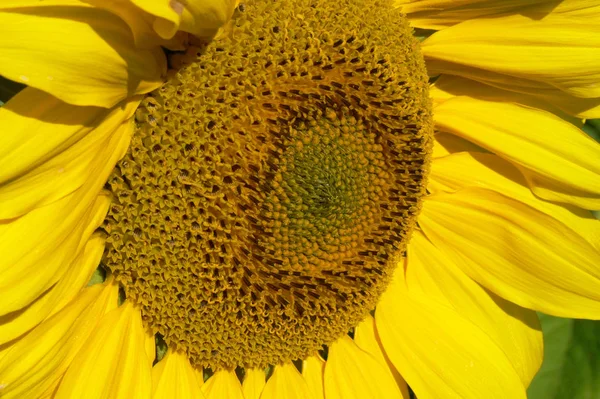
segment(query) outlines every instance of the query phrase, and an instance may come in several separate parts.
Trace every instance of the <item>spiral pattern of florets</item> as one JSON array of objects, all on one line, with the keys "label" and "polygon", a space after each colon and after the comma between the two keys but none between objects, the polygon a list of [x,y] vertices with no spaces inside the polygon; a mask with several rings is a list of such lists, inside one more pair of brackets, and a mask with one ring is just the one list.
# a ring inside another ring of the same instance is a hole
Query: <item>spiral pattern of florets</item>
[{"label": "spiral pattern of florets", "polygon": [[167,84],[146,97],[136,114],[138,125],[130,149],[107,183],[115,198],[104,226],[109,235],[104,261],[125,289],[127,297],[141,307],[144,321],[153,331],[161,334],[169,346],[186,352],[194,365],[213,368],[262,367],[308,356],[347,332],[375,307],[404,251],[424,195],[431,140],[432,123],[425,68],[417,44],[404,17],[388,1],[260,0],[246,3],[243,12],[239,11],[232,30],[222,39],[171,57],[173,72]]}]

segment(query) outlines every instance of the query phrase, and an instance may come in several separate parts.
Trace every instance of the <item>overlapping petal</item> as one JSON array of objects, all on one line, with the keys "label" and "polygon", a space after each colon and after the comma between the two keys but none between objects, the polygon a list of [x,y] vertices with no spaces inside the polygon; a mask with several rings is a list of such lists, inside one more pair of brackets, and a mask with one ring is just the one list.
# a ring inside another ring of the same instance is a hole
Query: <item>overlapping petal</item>
[{"label": "overlapping petal", "polygon": [[[440,30],[459,23],[463,21],[486,16],[500,15],[505,13],[516,12],[524,6],[523,0],[396,0],[395,5],[401,7],[402,11],[406,13],[412,26],[424,29]],[[527,4],[540,4],[549,3],[549,0],[529,0]]]},{"label": "overlapping petal", "polygon": [[529,184],[536,195],[549,200],[572,204],[590,210],[600,209],[600,145],[576,127],[550,113],[509,103],[499,103],[460,96],[443,102],[436,107],[435,120],[440,129],[456,134],[483,147],[516,164],[528,180]]},{"label": "overlapping petal", "polygon": [[419,28],[440,30],[467,20],[484,17],[488,17],[509,14],[519,14],[539,19],[552,14],[560,14],[588,18],[598,18],[600,14],[600,6],[589,0],[529,0],[525,2],[521,0],[396,0],[395,4],[400,7],[408,16],[412,25]]},{"label": "overlapping petal", "polygon": [[122,306],[109,312],[99,321],[98,326],[72,362],[62,380],[56,393],[56,399],[77,398],[129,398],[133,399],[142,398],[150,398],[152,386],[151,367],[147,358],[144,342],[145,334],[139,309],[135,308],[130,302],[126,301]]},{"label": "overlapping petal", "polygon": [[144,341],[146,354],[150,365],[153,365],[156,358],[156,338],[154,334],[148,329],[148,325],[145,331],[145,337]]},{"label": "overlapping petal", "polygon": [[39,2],[26,1],[22,2],[11,1],[0,4],[0,74],[8,78],[45,91],[68,103],[83,106],[97,106],[109,108],[130,96],[149,92],[161,86],[166,69],[166,58],[160,48],[144,49],[136,47],[129,27],[117,16],[105,10],[91,7],[78,1],[60,1],[65,5],[39,7]]},{"label": "overlapping petal", "polygon": [[195,372],[190,363],[187,355],[174,351],[169,350],[163,358],[152,370],[152,399],[200,399],[204,398],[196,378]]},{"label": "overlapping petal", "polygon": [[224,370],[218,370],[202,385],[201,389],[206,399],[219,399],[223,398],[240,399],[244,399],[242,387],[234,371]]},{"label": "overlapping petal", "polygon": [[292,363],[286,363],[286,364],[275,367],[273,374],[267,382],[260,399],[314,399],[306,383],[298,371]]},{"label": "overlapping petal", "polygon": [[14,219],[34,209],[49,204],[74,192],[91,178],[91,173],[98,163],[109,159],[112,153],[123,153],[128,143],[114,140],[116,132],[132,115],[139,103],[139,99],[133,99],[111,110],[93,107],[78,107],[63,102],[37,89],[27,88],[18,94],[0,109],[0,124],[9,127],[0,138],[0,201],[3,205],[0,209],[0,219]]},{"label": "overlapping petal", "polygon": [[245,399],[260,399],[261,394],[266,383],[266,376],[264,370],[260,369],[252,368],[248,368],[245,370],[245,374],[242,387],[244,396]]},{"label": "overlapping petal", "polygon": [[302,375],[307,384],[310,391],[314,399],[324,399],[324,374],[325,362],[319,355],[315,355],[303,360]]},{"label": "overlapping petal", "polygon": [[600,117],[600,98],[584,98],[574,97],[549,85],[545,88],[538,87],[532,90],[522,86],[496,83],[486,84],[457,76],[443,75],[436,80],[435,84],[431,86],[430,93],[435,103],[438,104],[448,99],[459,96],[466,96],[496,102],[515,103],[548,111],[557,115],[581,128],[582,123],[581,119],[591,119]]},{"label": "overlapping petal", "polygon": [[210,38],[224,25],[231,19],[235,8],[239,4],[239,0],[190,0],[186,1],[170,0],[129,0],[133,3],[150,14],[156,17],[153,26],[156,32],[162,37],[166,39],[173,37],[178,30],[190,33],[198,37]]},{"label": "overlapping petal", "polygon": [[[86,173],[87,181],[80,187],[66,196],[47,205],[33,210],[18,218],[6,221],[0,225],[0,251],[4,254],[0,261],[0,271],[3,277],[0,286],[3,294],[0,298],[0,314],[6,314],[27,306],[55,283],[67,270],[92,233],[102,222],[108,208],[109,199],[106,195],[97,196],[117,161],[126,151],[133,128],[131,121],[127,121],[118,126],[111,134],[110,138],[102,152],[98,153]],[[69,140],[70,136],[64,133],[61,143]]]},{"label": "overlapping petal", "polygon": [[396,382],[400,390],[403,399],[409,399],[410,397],[406,382],[395,368],[383,350],[381,342],[376,330],[375,319],[370,315],[355,327],[354,336],[354,341],[357,346],[377,359],[380,364],[387,366],[385,369]]},{"label": "overlapping petal", "polygon": [[491,291],[508,300],[524,307],[563,317],[600,319],[600,271],[597,266],[600,262],[600,253],[583,237],[556,219],[522,202],[491,190],[476,188],[468,188],[452,194],[431,195],[424,204],[419,223],[424,233],[436,246],[468,275]]},{"label": "overlapping petal", "polygon": [[117,304],[117,285],[108,280],[107,284],[94,286],[84,290],[65,308],[41,324],[28,334],[9,347],[0,359],[0,383],[3,387],[1,397],[6,398],[43,397],[44,392],[53,391],[76,356],[84,345],[89,336],[93,334],[98,322],[104,314],[116,308]]},{"label": "overlapping petal", "polygon": [[3,294],[0,298],[0,314],[4,315],[18,310],[30,304],[64,275],[95,229],[101,224],[109,205],[109,198],[103,196],[77,201],[83,195],[77,192],[46,207],[33,211],[14,221],[0,224],[0,246],[3,256],[0,260],[0,271],[3,277],[0,283],[0,289]]},{"label": "overlapping petal", "polygon": [[77,293],[86,285],[100,261],[104,248],[104,237],[97,235],[93,235],[74,261],[72,266],[65,273],[59,281],[39,298],[25,308],[0,317],[0,345],[8,342],[20,336],[34,327],[46,318],[59,311],[74,298]]},{"label": "overlapping petal", "polygon": [[540,20],[515,15],[501,18],[469,20],[435,33],[422,43],[422,49],[430,74],[446,73],[484,81],[490,80],[485,71],[494,74],[494,79],[513,84],[518,80],[518,84],[527,87],[545,86],[551,85],[575,97],[592,98],[600,98],[600,35],[589,34],[597,30],[597,23],[590,20],[560,16],[550,16]]},{"label": "overlapping petal", "polygon": [[385,351],[394,365],[406,379],[419,399],[434,399],[459,398],[463,399],[498,398],[526,398],[525,391],[521,380],[504,352],[498,348],[486,333],[451,307],[417,291],[413,292],[407,290],[402,268],[399,268],[392,283],[382,297],[375,313],[377,329]]},{"label": "overlapping petal", "polygon": [[469,187],[482,187],[501,193],[536,209],[568,226],[584,238],[600,252],[600,222],[594,218],[591,212],[574,206],[559,204],[542,200],[534,195],[527,186],[527,182],[519,170],[508,162],[493,154],[473,153],[458,153],[435,160],[432,164],[428,189],[433,194],[440,192],[454,192]]},{"label": "overlapping petal", "polygon": [[347,336],[343,336],[330,345],[328,357],[325,367],[324,382],[326,399],[378,398],[383,397],[391,399],[397,398],[402,399],[403,396],[391,373],[387,370],[387,364],[383,363],[374,356],[361,349]]},{"label": "overlapping petal", "polygon": [[522,381],[524,388],[528,386],[541,364],[543,355],[542,333],[536,313],[513,304],[487,291],[463,273],[461,269],[431,243],[421,232],[417,231],[413,234],[408,250],[406,272],[406,285],[411,292],[418,290],[421,294],[453,308],[457,313],[477,326],[491,338],[494,345],[501,349],[513,366]]}]

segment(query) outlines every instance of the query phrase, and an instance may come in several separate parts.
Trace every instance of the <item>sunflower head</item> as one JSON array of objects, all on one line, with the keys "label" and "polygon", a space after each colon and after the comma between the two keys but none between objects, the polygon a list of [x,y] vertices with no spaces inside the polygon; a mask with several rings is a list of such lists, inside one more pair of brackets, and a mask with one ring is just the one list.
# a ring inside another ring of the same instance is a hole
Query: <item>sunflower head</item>
[{"label": "sunflower head", "polygon": [[132,300],[141,306],[143,319],[152,330],[163,335],[167,344],[187,353],[194,364],[210,368],[259,367],[307,357],[347,332],[374,308],[406,246],[424,195],[432,128],[427,76],[416,42],[404,17],[386,1],[365,2],[356,0],[335,1],[254,1],[240,9],[230,36],[172,57],[175,70],[166,85],[147,96],[137,113],[138,126],[130,150],[108,181],[115,200],[104,226],[109,235],[105,261]]}]

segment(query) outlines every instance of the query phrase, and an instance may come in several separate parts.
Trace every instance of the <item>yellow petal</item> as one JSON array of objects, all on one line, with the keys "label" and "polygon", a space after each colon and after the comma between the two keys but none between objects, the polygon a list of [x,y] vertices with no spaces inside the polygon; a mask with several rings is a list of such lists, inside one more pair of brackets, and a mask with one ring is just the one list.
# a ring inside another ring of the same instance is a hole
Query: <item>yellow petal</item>
[{"label": "yellow petal", "polygon": [[132,398],[150,398],[152,386],[151,370],[144,347],[144,340],[145,336],[139,309],[136,308],[127,300],[122,306],[106,314],[99,322],[98,326],[74,359],[62,380],[56,394],[56,399],[71,398]]},{"label": "yellow petal", "polygon": [[84,290],[65,308],[41,324],[14,344],[0,360],[0,385],[4,386],[2,393],[2,398],[35,398],[40,396],[49,389],[54,389],[73,360],[95,328],[102,315],[116,308],[117,304],[118,287],[109,280],[106,284],[93,286]]},{"label": "yellow petal", "polygon": [[416,231],[413,235],[408,250],[406,273],[406,281],[409,291],[417,291],[431,299],[437,300],[444,304],[453,308],[456,312],[479,328],[491,338],[495,345],[504,352],[522,381],[526,389],[542,363],[543,353],[542,333],[536,313],[513,304],[487,291],[463,273],[461,269],[441,252],[420,232]]},{"label": "yellow petal", "polygon": [[140,8],[157,17],[153,25],[156,32],[162,37],[166,39],[172,38],[178,30],[190,33],[198,37],[212,37],[217,31],[222,26],[232,17],[235,7],[239,4],[239,0],[190,0],[186,1],[168,0],[130,0]]},{"label": "yellow petal", "polygon": [[201,368],[195,368],[194,370],[194,374],[196,378],[196,380],[199,386],[202,387],[204,383],[204,370]]},{"label": "yellow petal", "polygon": [[[64,275],[93,232],[101,223],[107,211],[110,200],[105,195],[75,207],[72,200],[76,193],[39,210],[33,211],[17,220],[0,225],[0,247],[4,257],[0,259],[0,269],[4,277],[0,282],[0,313],[4,315],[18,310],[30,304]],[[57,215],[61,215],[65,225],[60,225],[60,219]],[[71,211],[74,217],[69,218]]]},{"label": "yellow petal", "polygon": [[[412,26],[424,29],[429,29],[440,30],[466,20],[514,11],[523,8],[523,0],[396,0],[395,5],[400,7],[409,19]],[[529,0],[531,3],[548,1],[546,0]]]},{"label": "yellow petal", "polygon": [[307,358],[308,359],[303,360],[302,375],[308,386],[309,390],[314,398],[315,399],[324,399],[324,373],[325,363],[319,355],[315,355]]},{"label": "yellow petal", "polygon": [[264,370],[260,369],[250,368],[245,370],[245,375],[242,386],[245,399],[259,399],[266,383],[266,376]]},{"label": "yellow petal", "polygon": [[453,134],[437,131],[434,136],[433,149],[432,154],[433,158],[441,158],[457,152],[488,152],[488,151],[471,142]]},{"label": "yellow petal", "polygon": [[0,6],[0,73],[8,78],[45,91],[66,102],[76,105],[111,107],[126,98],[137,94],[150,92],[162,84],[162,77],[166,72],[166,58],[159,47],[148,50],[136,48],[129,28],[119,17],[104,10],[85,6],[42,7],[30,6],[28,1],[24,8],[12,8],[9,4]]},{"label": "yellow petal", "polygon": [[283,364],[285,365],[276,366],[272,376],[267,382],[260,399],[314,399],[306,383],[294,365],[290,363]]},{"label": "yellow petal", "polygon": [[550,113],[513,104],[492,102],[464,97],[458,97],[437,105],[435,114],[436,124],[443,130],[456,134],[481,146],[516,164],[526,177],[535,194],[545,199],[572,204],[587,209],[600,209],[600,145],[579,129]]},{"label": "yellow petal", "polygon": [[119,16],[130,28],[133,35],[135,44],[137,48],[148,49],[159,46],[165,47],[171,50],[185,50],[184,44],[185,38],[181,35],[175,35],[166,39],[158,36],[153,27],[156,17],[148,14],[138,7],[131,0],[81,0],[97,7],[107,10]]},{"label": "yellow petal", "polygon": [[422,48],[430,73],[447,73],[471,78],[466,67],[503,74],[509,80],[516,78],[549,84],[576,97],[593,98],[600,96],[600,35],[589,35],[597,28],[597,22],[559,16],[550,16],[541,20],[534,20],[518,15],[499,18],[470,20],[435,33],[422,43]]},{"label": "yellow petal", "polygon": [[186,355],[178,352],[169,350],[164,357],[152,370],[152,378],[153,394],[152,398],[157,399],[161,398],[170,399],[191,399],[204,398],[199,385],[198,385],[194,371]]},{"label": "yellow petal", "polygon": [[202,392],[207,399],[220,399],[224,398],[237,399],[244,399],[242,387],[234,371],[220,370],[214,373],[201,387]]},{"label": "yellow petal", "polygon": [[385,398],[390,399],[403,397],[401,392],[386,364],[382,363],[372,355],[362,350],[347,336],[343,336],[332,344],[329,348],[328,358],[325,366],[324,383],[326,399],[341,399]]},{"label": "yellow petal", "polygon": [[156,338],[154,334],[146,328],[145,333],[145,349],[149,362],[150,365],[152,366],[156,358]]},{"label": "yellow petal", "polygon": [[65,274],[59,281],[32,304],[23,309],[0,317],[0,344],[6,343],[20,336],[34,327],[47,317],[59,311],[72,300],[75,296],[86,284],[99,263],[104,250],[104,237],[95,234],[88,242]]},{"label": "yellow petal", "polygon": [[[3,126],[3,133],[0,137],[0,183],[4,184],[11,179],[15,179],[38,166],[52,157],[60,153],[82,138],[89,130],[81,130],[85,127],[93,127],[103,116],[104,109],[95,107],[72,107],[50,95],[34,88],[26,88],[14,97],[0,108],[0,126]],[[52,134],[48,135],[46,129],[51,129]]]},{"label": "yellow petal", "polygon": [[504,298],[524,307],[563,317],[600,319],[600,253],[577,233],[557,220],[523,203],[496,192],[479,188],[469,188],[450,194],[431,195],[425,202],[418,222],[426,236],[447,256],[463,269],[466,274],[490,290]]},{"label": "yellow petal", "polygon": [[554,0],[529,0],[525,2],[521,0],[396,0],[396,5],[401,7],[410,20],[411,25],[419,28],[440,30],[463,21],[481,17],[498,15],[506,13],[515,13],[539,18],[551,13],[558,13],[572,16],[585,17],[597,17],[600,13],[600,6],[593,5],[590,0],[570,0],[558,2]]},{"label": "yellow petal", "polygon": [[181,17],[181,24],[180,29],[190,33],[198,37],[211,37],[224,25],[231,19],[235,8],[238,4],[240,0],[188,0],[185,4]]},{"label": "yellow petal", "polygon": [[177,40],[166,40],[159,37],[154,31],[152,27],[155,17],[147,13],[138,7],[130,0],[46,0],[42,1],[36,0],[5,0],[0,7],[7,8],[46,7],[50,6],[54,7],[58,6],[62,7],[69,6],[84,7],[88,6],[107,10],[121,18],[129,27],[133,35],[136,47],[145,49],[160,46],[168,48],[172,50],[184,50],[182,38],[176,36]]},{"label": "yellow petal", "polygon": [[375,319],[369,314],[367,318],[360,323],[355,327],[354,340],[357,346],[374,357],[381,364],[386,366],[386,370],[395,381],[399,388],[403,399],[409,399],[410,397],[406,382],[395,368],[383,350],[379,337],[376,330]]},{"label": "yellow petal", "polygon": [[600,251],[600,224],[593,216],[591,212],[572,206],[558,204],[541,200],[532,193],[527,186],[527,182],[517,168],[508,162],[492,154],[470,153],[461,153],[434,160],[432,164],[428,189],[433,194],[441,192],[454,192],[469,187],[478,187],[487,188],[524,203],[552,217],[567,226],[587,240],[590,244]]},{"label": "yellow petal", "polygon": [[109,200],[106,196],[97,196],[116,163],[122,156],[127,147],[133,128],[132,122],[126,122],[115,131],[107,147],[114,152],[96,157],[93,167],[88,171],[90,178],[83,186],[63,198],[41,208],[36,209],[19,218],[0,224],[0,251],[3,255],[0,259],[0,268],[3,278],[0,282],[0,291],[4,293],[0,298],[0,314],[5,314],[22,308],[30,303],[60,279],[94,230],[102,223],[107,211]]},{"label": "yellow petal", "polygon": [[549,86],[545,89],[539,88],[528,90],[527,88],[516,85],[512,86],[497,84],[490,85],[457,76],[443,75],[438,78],[430,90],[430,94],[437,104],[449,99],[459,96],[464,96],[496,102],[515,103],[548,111],[579,127],[583,125],[582,119],[600,117],[600,98],[593,98],[589,99],[574,97]]},{"label": "yellow petal", "polygon": [[125,143],[112,137],[122,124],[130,118],[139,103],[139,99],[127,102],[123,107],[117,107],[111,110],[92,107],[77,107],[60,101],[38,90],[29,88],[20,93],[0,109],[0,125],[9,127],[0,140],[0,169],[0,201],[3,205],[0,211],[0,219],[12,219],[62,198],[73,192],[90,179],[90,175],[99,160],[108,159],[113,152],[123,152]]},{"label": "yellow petal", "polygon": [[492,342],[490,338],[475,325],[457,313],[454,309],[417,292],[407,292],[405,283],[402,279],[402,269],[398,269],[394,280],[383,295],[376,309],[376,324],[383,346],[391,361],[406,379],[419,399],[438,399],[457,398],[463,399],[526,398],[525,389],[506,355]]}]

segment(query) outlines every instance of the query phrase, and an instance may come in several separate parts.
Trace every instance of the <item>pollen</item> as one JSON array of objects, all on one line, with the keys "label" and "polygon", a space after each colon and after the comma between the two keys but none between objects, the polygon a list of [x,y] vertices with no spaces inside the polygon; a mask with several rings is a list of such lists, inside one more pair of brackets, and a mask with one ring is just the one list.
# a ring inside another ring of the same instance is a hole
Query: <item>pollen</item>
[{"label": "pollen", "polygon": [[103,261],[124,288],[127,298],[140,306],[144,323],[152,332],[161,334],[168,346],[186,353],[195,366],[222,369],[263,366],[308,357],[343,335],[374,309],[403,255],[424,196],[432,141],[432,121],[427,76],[418,45],[403,15],[387,1],[256,0],[239,9],[230,36],[171,57],[172,72],[167,84],[146,96],[136,114],[137,126],[130,148],[106,184],[115,197],[103,227],[109,235]]}]

